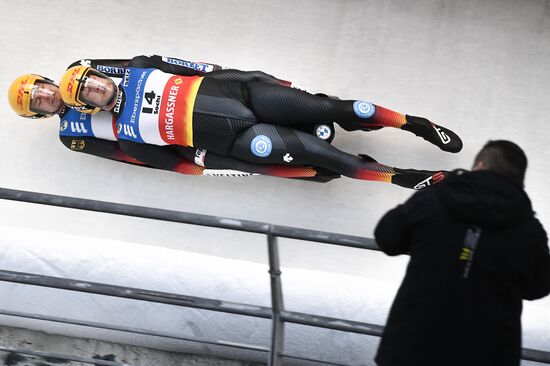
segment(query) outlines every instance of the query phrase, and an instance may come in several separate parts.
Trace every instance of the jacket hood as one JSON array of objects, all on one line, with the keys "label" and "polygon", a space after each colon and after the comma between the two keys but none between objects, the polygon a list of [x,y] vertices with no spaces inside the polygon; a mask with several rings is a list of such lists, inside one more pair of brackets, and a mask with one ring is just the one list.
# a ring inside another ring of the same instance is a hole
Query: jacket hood
[{"label": "jacket hood", "polygon": [[523,189],[502,175],[488,170],[470,171],[456,171],[435,190],[448,210],[462,221],[483,227],[497,227],[526,220],[533,216],[531,202]]}]

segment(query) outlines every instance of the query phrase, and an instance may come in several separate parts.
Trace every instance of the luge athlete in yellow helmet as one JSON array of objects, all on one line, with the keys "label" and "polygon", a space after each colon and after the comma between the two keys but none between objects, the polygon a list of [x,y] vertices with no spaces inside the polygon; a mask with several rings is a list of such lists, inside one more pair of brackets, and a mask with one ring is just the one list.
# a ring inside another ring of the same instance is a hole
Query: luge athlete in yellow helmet
[{"label": "luge athlete in yellow helmet", "polygon": [[66,96],[68,105],[72,108],[87,113],[94,114],[105,108],[110,104],[114,103],[115,96],[117,87],[112,78],[99,72],[91,67],[78,66],[71,68],[72,73],[68,73],[63,76],[62,82],[65,82],[66,77],[72,79],[67,81]]},{"label": "luge athlete in yellow helmet", "polygon": [[15,112],[22,117],[31,118],[41,118],[50,117],[55,114],[59,114],[63,108],[64,104],[59,93],[59,88],[51,79],[35,74],[25,74],[15,79],[9,87],[8,96],[10,105]]},{"label": "luge athlete in yellow helmet", "polygon": [[[310,166],[353,178],[387,182],[410,188],[420,189],[441,181],[446,175],[446,171],[430,171],[395,168],[380,164],[366,155],[352,155],[339,150],[323,139],[334,133],[327,125],[334,121],[347,130],[368,130],[381,127],[392,127],[410,131],[448,152],[459,152],[463,146],[460,138],[450,130],[419,117],[404,115],[364,101],[326,98],[288,87],[272,76],[259,72],[245,72],[237,70],[220,70],[205,74],[175,74],[166,71],[151,59],[138,56],[130,61],[122,80],[117,86],[108,78],[87,67],[75,67],[68,70],[60,81],[61,96],[67,104],[86,110],[102,109],[112,112],[116,120],[120,147],[131,156],[155,167],[163,168],[173,163],[164,146],[194,147],[249,163],[258,164],[281,164],[285,166]],[[324,124],[312,134],[303,131]]]}]

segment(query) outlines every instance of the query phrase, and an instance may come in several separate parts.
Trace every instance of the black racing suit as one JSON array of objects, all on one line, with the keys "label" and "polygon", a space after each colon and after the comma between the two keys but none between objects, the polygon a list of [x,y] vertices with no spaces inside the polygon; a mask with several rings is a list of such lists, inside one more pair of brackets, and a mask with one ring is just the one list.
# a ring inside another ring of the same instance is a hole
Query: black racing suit
[{"label": "black racing suit", "polygon": [[[197,92],[192,111],[192,124],[193,146],[233,160],[234,164],[252,164],[250,172],[259,172],[267,166],[276,164],[282,167],[312,167],[317,170],[359,179],[383,181],[418,189],[428,186],[444,178],[445,172],[405,170],[382,165],[366,155],[357,156],[341,151],[310,133],[302,131],[304,126],[336,122],[346,127],[365,129],[381,126],[399,127],[406,124],[405,116],[378,106],[379,115],[368,114],[370,108],[374,112],[374,105],[365,102],[338,100],[319,96],[288,87],[277,78],[259,71],[247,72],[236,70],[219,70],[204,75]],[[163,146],[134,140],[120,138],[119,145],[128,155],[161,169],[176,170],[181,158],[178,153]],[[151,69],[165,70],[164,66],[150,57],[138,56],[131,60],[127,67],[147,73]],[[125,119],[121,120],[127,104],[129,109],[132,102],[126,103],[126,90],[122,87],[118,98],[123,102],[115,115],[119,124],[129,124]],[[265,140],[259,142],[270,147],[265,155],[255,148],[259,136]],[[201,75],[195,70],[182,68],[175,74],[187,76]],[[133,99],[138,89],[129,90]],[[358,103],[362,108],[355,108]]]}]

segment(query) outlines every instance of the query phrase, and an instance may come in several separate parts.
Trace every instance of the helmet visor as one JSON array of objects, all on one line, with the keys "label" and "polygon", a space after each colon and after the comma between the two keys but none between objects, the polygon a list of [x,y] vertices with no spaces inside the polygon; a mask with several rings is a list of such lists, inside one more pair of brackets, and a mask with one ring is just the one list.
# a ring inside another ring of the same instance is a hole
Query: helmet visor
[{"label": "helmet visor", "polygon": [[63,105],[57,85],[50,83],[37,81],[32,87],[30,91],[30,110],[36,113],[46,115],[57,112]]},{"label": "helmet visor", "polygon": [[116,85],[112,79],[98,72],[92,70],[82,77],[82,86],[79,92],[79,97],[80,101],[89,105],[102,109],[110,105],[115,98],[117,89]]}]

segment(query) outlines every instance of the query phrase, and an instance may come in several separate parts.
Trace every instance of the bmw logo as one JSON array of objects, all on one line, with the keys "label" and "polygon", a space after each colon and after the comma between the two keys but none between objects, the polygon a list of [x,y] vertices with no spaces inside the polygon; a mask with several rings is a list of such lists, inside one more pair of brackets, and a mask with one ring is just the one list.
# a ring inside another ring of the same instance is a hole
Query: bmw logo
[{"label": "bmw logo", "polygon": [[250,147],[253,154],[259,157],[266,157],[270,155],[272,150],[272,143],[269,137],[268,137],[264,135],[257,135],[252,141]]},{"label": "bmw logo", "polygon": [[317,126],[315,132],[317,137],[323,140],[327,140],[331,137],[332,133],[332,132],[329,126],[323,124]]},{"label": "bmw logo", "polygon": [[355,101],[353,105],[354,112],[355,112],[358,117],[365,119],[369,118],[373,116],[375,112],[375,107],[373,104],[363,101]]}]

